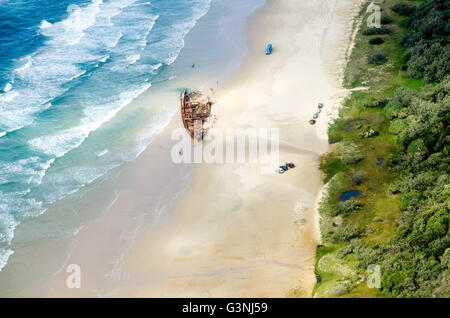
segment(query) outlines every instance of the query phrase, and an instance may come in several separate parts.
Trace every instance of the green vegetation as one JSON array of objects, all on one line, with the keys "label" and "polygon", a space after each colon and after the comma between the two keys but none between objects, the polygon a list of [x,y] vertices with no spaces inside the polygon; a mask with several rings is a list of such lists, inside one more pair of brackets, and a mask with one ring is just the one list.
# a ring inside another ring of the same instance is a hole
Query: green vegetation
[{"label": "green vegetation", "polygon": [[369,28],[363,31],[362,35],[377,35],[388,34],[392,33],[392,30],[390,28],[384,27],[380,27],[382,28]]},{"label": "green vegetation", "polygon": [[383,39],[379,37],[376,37],[369,40],[369,42],[370,44],[375,45],[379,45],[384,43],[384,40]]},{"label": "green vegetation", "polygon": [[368,61],[369,64],[379,65],[383,64],[387,62],[387,58],[383,55],[379,53],[376,53],[376,54],[369,56]]},{"label": "green vegetation", "polygon": [[[449,19],[450,2],[442,0],[412,1],[387,0],[381,4],[384,13],[392,19],[389,32],[371,31],[364,22],[356,38],[355,46],[346,69],[344,84],[349,88],[359,87],[365,81],[370,89],[353,91],[342,107],[339,116],[329,128],[329,140],[333,150],[320,158],[320,166],[328,187],[319,208],[323,246],[317,249],[315,273],[318,279],[313,295],[321,297],[450,297],[450,236],[449,232],[450,186],[450,94],[450,50],[448,42],[450,31]],[[379,265],[381,270],[381,289],[369,288],[365,282],[368,276],[367,267],[371,264]],[[343,191],[360,190],[363,196],[344,202],[340,201]],[[372,63],[371,58],[379,54],[387,59],[382,63]],[[383,41],[375,47],[371,41],[380,37]],[[381,36],[367,40],[374,33]]]},{"label": "green vegetation", "polygon": [[384,15],[384,16],[381,17],[380,22],[382,24],[389,24],[393,22],[393,19],[389,16]]},{"label": "green vegetation", "polygon": [[411,15],[415,10],[415,8],[413,5],[409,5],[405,3],[397,3],[392,7],[392,11],[400,15],[407,16]]},{"label": "green vegetation", "polygon": [[404,57],[407,62],[408,75],[412,78],[424,78],[426,83],[439,82],[443,80],[450,72],[450,47],[448,34],[450,33],[449,14],[450,6],[450,2],[442,0],[428,2],[420,6],[420,10],[417,10],[412,13],[411,18],[407,21],[408,31],[404,38],[401,40],[401,44],[407,48]]}]

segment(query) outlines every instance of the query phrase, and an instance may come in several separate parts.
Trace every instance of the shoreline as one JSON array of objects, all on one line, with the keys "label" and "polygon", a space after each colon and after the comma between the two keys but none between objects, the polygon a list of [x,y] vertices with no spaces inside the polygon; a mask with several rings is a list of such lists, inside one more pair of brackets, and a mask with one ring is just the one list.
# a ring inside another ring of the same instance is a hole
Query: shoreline
[{"label": "shoreline", "polygon": [[[347,65],[350,60],[351,54],[354,47],[357,34],[360,28],[363,21],[364,15],[359,16],[359,12],[364,6],[367,1],[365,0],[361,0],[359,5],[359,9],[358,13],[354,14],[353,20],[354,20],[353,24],[351,25],[351,29],[347,30],[351,34],[350,37],[350,41],[349,41],[345,51],[345,56],[341,64],[341,70],[339,71],[338,80],[342,88],[342,92],[335,99],[335,103],[332,109],[329,113],[329,117],[326,124],[330,125],[339,115],[339,110],[343,103],[344,99],[350,96],[351,90],[344,89],[344,73]],[[329,182],[326,183],[325,182],[317,195],[315,207],[316,215],[316,227],[319,234],[319,242],[322,243],[321,233],[320,228],[320,221],[321,217],[319,211],[319,206],[321,201],[322,201],[328,190]],[[332,147],[329,144],[329,148],[326,154],[330,152]]]},{"label": "shoreline", "polygon": [[[323,187],[316,159],[318,155],[329,150],[326,130],[329,119],[343,93],[333,68],[343,60],[342,44],[348,41],[348,16],[354,14],[361,0],[349,0],[341,2],[318,1],[313,4],[280,3],[269,1],[250,15],[245,24],[249,53],[237,71],[220,91],[217,105],[218,129],[233,127],[276,127],[280,129],[281,145],[297,151],[281,150],[280,159],[295,162],[298,167],[284,175],[259,176],[258,167],[253,165],[176,165],[170,161],[170,151],[175,141],[170,141],[170,133],[174,128],[182,126],[178,112],[144,152],[123,168],[116,182],[119,186],[116,198],[102,214],[86,223],[76,236],[73,251],[64,264],[80,264],[85,282],[81,290],[68,290],[65,285],[67,275],[64,265],[48,284],[51,290],[48,296],[71,297],[113,296],[166,297],[274,297],[293,296],[310,297],[315,283],[314,268],[316,243],[321,240],[317,227],[317,197]],[[327,105],[316,126],[310,126],[306,121],[318,101]],[[273,42],[275,50],[270,57],[263,56],[264,43]],[[151,217],[144,212],[160,208],[158,222],[150,222]],[[155,196],[162,189],[169,200]],[[305,21],[298,21],[298,15],[305,15]],[[187,187],[179,187],[180,180],[184,183]]]}]

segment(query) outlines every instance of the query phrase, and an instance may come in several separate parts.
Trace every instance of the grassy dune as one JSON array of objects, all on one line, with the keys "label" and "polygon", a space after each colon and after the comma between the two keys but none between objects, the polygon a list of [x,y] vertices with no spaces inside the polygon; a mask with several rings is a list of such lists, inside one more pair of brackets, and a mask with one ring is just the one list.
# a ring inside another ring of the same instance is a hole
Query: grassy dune
[{"label": "grassy dune", "polygon": [[[389,155],[400,151],[390,120],[386,117],[384,107],[399,87],[406,87],[420,92],[424,86],[424,78],[414,79],[408,76],[406,63],[404,59],[405,49],[400,43],[407,31],[407,17],[392,11],[392,7],[399,3],[416,6],[425,1],[385,0],[380,3],[385,23],[381,26],[392,31],[387,34],[369,35],[367,20],[369,16],[364,9],[361,13],[364,18],[355,40],[355,45],[345,71],[344,86],[349,89],[362,86],[364,81],[368,89],[355,91],[343,103],[339,116],[329,128],[329,140],[333,150],[322,157],[320,165],[328,190],[323,199],[319,208],[323,246],[318,246],[316,258],[316,274],[318,282],[314,288],[313,297],[382,297],[393,296],[383,289],[369,288],[366,283],[369,274],[361,261],[356,259],[355,246],[359,244],[372,248],[371,252],[376,253],[377,248],[387,246],[397,231],[403,211],[401,206],[402,194],[389,188],[399,179],[399,172],[385,164]],[[362,192],[362,196],[355,199],[353,204],[344,205],[340,200],[342,193],[349,190],[358,190]],[[376,45],[368,43],[373,38],[382,38],[374,41],[383,43]],[[384,61],[378,64],[370,64],[378,58]],[[376,57],[370,58],[379,53],[385,58]],[[380,165],[376,163],[382,158],[384,162]],[[358,256],[364,259],[364,251]]]}]

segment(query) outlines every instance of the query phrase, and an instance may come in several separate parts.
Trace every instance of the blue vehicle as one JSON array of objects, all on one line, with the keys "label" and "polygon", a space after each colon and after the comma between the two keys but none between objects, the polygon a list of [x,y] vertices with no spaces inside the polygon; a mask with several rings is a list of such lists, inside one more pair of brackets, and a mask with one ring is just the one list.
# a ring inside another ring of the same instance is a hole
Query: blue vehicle
[{"label": "blue vehicle", "polygon": [[266,48],[265,53],[266,55],[270,55],[272,52],[272,44],[268,44]]}]

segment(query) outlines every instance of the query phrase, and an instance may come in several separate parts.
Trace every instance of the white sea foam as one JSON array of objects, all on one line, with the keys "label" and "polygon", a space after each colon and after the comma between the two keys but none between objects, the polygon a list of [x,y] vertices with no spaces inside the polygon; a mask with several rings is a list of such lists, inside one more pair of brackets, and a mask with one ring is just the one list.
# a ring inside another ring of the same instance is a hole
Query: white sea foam
[{"label": "white sea foam", "polygon": [[[185,44],[184,39],[188,32],[194,27],[198,20],[206,14],[209,10],[211,2],[210,0],[206,0],[202,1],[195,1],[200,6],[193,7],[193,15],[190,17],[179,21],[171,26],[171,30],[175,30],[178,32],[168,32],[167,37],[160,41],[152,45],[152,51],[162,59],[166,65],[171,65],[177,58],[181,50]],[[200,5],[202,2],[203,6]]]},{"label": "white sea foam", "polygon": [[[14,230],[18,223],[11,214],[7,213],[0,213],[0,242],[4,244],[6,243],[9,244],[12,240],[14,236]],[[0,205],[0,211],[4,210],[7,206],[4,201],[6,200],[2,198]]]},{"label": "white sea foam", "polygon": [[[136,2],[136,0],[112,0],[104,3],[100,0],[93,0],[89,5],[77,7],[71,11],[68,17],[62,21],[51,24],[44,20],[41,22],[40,31],[47,39],[44,46],[32,54],[21,59],[27,62],[16,67],[12,75],[15,84],[12,90],[0,95],[0,127],[7,129],[29,125],[34,121],[33,115],[45,109],[44,105],[51,100],[67,91],[65,84],[85,74],[86,70],[81,68],[82,64],[101,61],[105,60],[105,54],[96,54],[105,49],[111,49],[117,46],[124,32],[135,32],[127,24],[110,27],[108,23],[112,18],[120,15],[126,7]],[[147,18],[140,27],[141,36],[148,33],[152,26],[156,17],[144,12],[141,14]]]},{"label": "white sea foam", "polygon": [[103,39],[107,47],[112,48],[116,47],[118,44],[123,35],[122,32],[120,32],[116,35],[112,35],[109,37]]},{"label": "white sea foam", "polygon": [[11,83],[7,83],[3,90],[5,91],[3,92],[7,92],[11,90],[12,88],[12,84]]},{"label": "white sea foam", "polygon": [[12,254],[14,253],[13,250],[10,249],[0,248],[0,271],[2,270],[7,263],[7,261]]},{"label": "white sea foam", "polygon": [[26,159],[22,159],[11,162],[6,162],[0,163],[0,178],[6,180],[17,182],[27,182],[37,175],[41,169],[40,164],[41,160],[38,156],[34,156]]},{"label": "white sea foam", "polygon": [[21,66],[15,69],[16,72],[20,72],[25,70],[31,67],[32,65],[32,61],[30,60]]},{"label": "white sea foam", "polygon": [[135,63],[142,57],[138,54],[135,54],[133,55],[127,56],[126,61],[127,59],[128,65],[136,64]]},{"label": "white sea foam", "polygon": [[[139,78],[139,72],[144,71],[155,73],[161,66],[173,63],[184,45],[184,37],[195,24],[209,9],[210,0],[196,0],[191,4],[195,15],[179,20],[175,20],[175,24],[168,26],[161,41],[153,42],[150,49],[147,42],[158,17],[145,7],[124,9],[137,2],[134,0],[93,0],[90,4],[73,9],[66,19],[52,24],[45,20],[41,22],[39,32],[47,38],[45,45],[32,54],[19,60],[11,77],[12,88],[0,95],[0,137],[11,131],[21,128],[33,122],[34,114],[50,107],[53,99],[71,89],[70,82],[86,73],[89,67],[108,61],[107,67],[122,65],[134,77],[124,77],[119,86],[104,80],[109,78],[107,74],[96,78],[97,83],[109,83],[103,87],[104,91],[93,91],[83,96],[76,105],[84,113],[81,119],[65,125],[66,129],[48,129],[52,134],[41,135],[28,141],[28,145],[46,155],[41,157],[31,157],[0,165],[0,180],[25,184],[27,190],[0,194],[0,216],[7,216],[0,220],[0,271],[13,251],[8,248],[14,234],[14,229],[21,220],[45,212],[47,205],[77,191],[119,165],[124,160],[130,160],[139,154],[167,123],[167,118],[154,117],[146,135],[139,136],[137,148],[124,155],[121,151],[111,151],[114,163],[103,166],[74,166],[51,168],[55,160],[81,145],[91,133],[112,119],[134,99],[151,86],[151,77]],[[102,72],[102,67],[77,82],[83,84],[84,80],[90,81],[97,72]],[[11,211],[21,211],[18,219],[10,215]],[[97,152],[98,157],[104,156],[108,150]],[[110,154],[100,161],[110,162]],[[40,189],[37,197],[35,189]],[[98,86],[90,86],[95,90]]]},{"label": "white sea foam", "polygon": [[103,63],[107,61],[108,59],[109,57],[110,59],[110,55],[107,55],[103,57],[98,61],[102,63]]},{"label": "white sea foam", "polygon": [[97,153],[97,157],[101,157],[108,153],[108,149],[106,149]]},{"label": "white sea foam", "polygon": [[[2,98],[4,102],[11,102],[17,97],[21,94],[20,93],[16,91],[9,91],[2,95],[3,98]],[[1,101],[1,97],[0,99]]]},{"label": "white sea foam", "polygon": [[40,25],[40,29],[44,29],[48,28],[52,26],[52,24],[45,20],[42,20]]},{"label": "white sea foam", "polygon": [[50,182],[53,186],[53,190],[46,195],[46,202],[52,203],[74,194],[87,185],[90,184],[99,178],[103,176],[109,171],[119,166],[121,164],[108,164],[110,165],[98,166],[87,166],[69,167],[58,173],[52,174],[48,176]]},{"label": "white sea foam", "polygon": [[28,142],[30,146],[48,155],[59,157],[61,157],[71,150],[79,147],[92,131],[96,130],[104,124],[116,116],[118,112],[146,90],[151,87],[151,84],[145,84],[133,90],[122,92],[117,100],[108,104],[103,104],[95,106],[92,106],[85,110],[85,116],[81,121],[81,125],[55,132],[51,135],[47,135],[35,138]]},{"label": "white sea foam", "polygon": [[30,183],[32,182],[38,185],[40,185],[41,184],[43,179],[45,176],[47,171],[55,160],[55,158],[51,158],[40,165],[41,169],[42,170],[37,171],[35,175],[30,181]]},{"label": "white sea foam", "polygon": [[84,31],[90,27],[95,23],[97,15],[100,11],[100,5],[104,2],[101,0],[93,0],[90,4],[85,7],[73,6],[69,16],[64,20],[53,25],[45,24],[46,28],[41,28],[41,33],[47,36],[51,36],[53,41],[59,44],[64,43],[68,45],[76,45],[85,35]]}]

